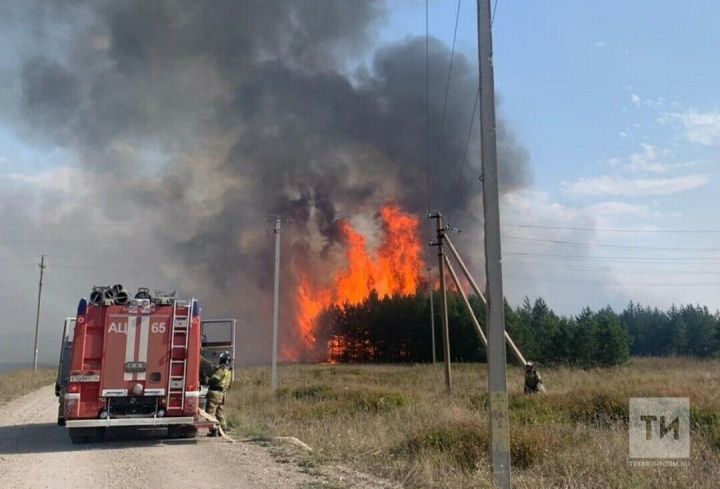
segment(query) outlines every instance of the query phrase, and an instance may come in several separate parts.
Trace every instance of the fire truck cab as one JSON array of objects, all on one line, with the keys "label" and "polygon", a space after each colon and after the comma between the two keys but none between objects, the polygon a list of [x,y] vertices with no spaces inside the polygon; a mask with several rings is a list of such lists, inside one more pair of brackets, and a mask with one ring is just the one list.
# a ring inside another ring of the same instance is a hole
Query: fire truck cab
[{"label": "fire truck cab", "polygon": [[[106,293],[109,287],[80,301],[74,323],[69,368],[63,367],[67,341],[65,333],[57,384],[60,403],[65,424],[74,443],[102,440],[109,429],[118,427],[167,428],[170,436],[194,437],[198,427],[208,427],[208,422],[199,417],[199,409],[203,407],[205,390],[201,384],[200,374],[203,331],[200,305],[195,299],[179,300],[173,296],[151,296],[142,288],[133,300],[127,295]],[[235,320],[214,320],[225,324],[225,340],[215,339],[214,348],[226,347],[234,361]],[[71,322],[66,320],[65,331]]]}]

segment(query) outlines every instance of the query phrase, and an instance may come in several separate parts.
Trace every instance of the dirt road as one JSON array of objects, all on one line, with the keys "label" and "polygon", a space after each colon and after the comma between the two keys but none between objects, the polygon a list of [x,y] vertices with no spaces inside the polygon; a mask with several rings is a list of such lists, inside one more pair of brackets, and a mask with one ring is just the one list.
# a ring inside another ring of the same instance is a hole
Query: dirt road
[{"label": "dirt road", "polygon": [[0,407],[0,487],[11,487],[15,489],[96,489],[100,488],[129,489],[211,488],[256,489],[341,487],[373,487],[366,481],[338,481],[329,479],[319,471],[309,471],[289,459],[278,460],[267,447],[252,443],[227,443],[217,439],[201,438],[194,440],[164,440],[158,437],[152,439],[114,440],[96,444],[72,445],[65,428],[56,425],[57,406],[52,387],[48,386]]}]

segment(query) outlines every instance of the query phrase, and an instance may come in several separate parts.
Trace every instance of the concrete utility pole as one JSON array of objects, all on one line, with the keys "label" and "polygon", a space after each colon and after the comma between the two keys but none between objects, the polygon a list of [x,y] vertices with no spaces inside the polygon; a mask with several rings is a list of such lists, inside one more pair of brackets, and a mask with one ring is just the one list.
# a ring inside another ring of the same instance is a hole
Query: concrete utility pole
[{"label": "concrete utility pole", "polygon": [[443,342],[445,378],[446,390],[448,394],[452,394],[452,383],[450,357],[450,347],[446,289],[444,265],[444,256],[443,243],[445,230],[442,221],[442,215],[437,212],[428,215],[429,218],[436,220],[437,242],[432,244],[438,247],[438,253],[439,273],[441,296],[441,316],[443,327]]},{"label": "concrete utility pole", "polygon": [[279,215],[275,221],[275,226],[274,230],[275,236],[275,259],[274,282],[274,299],[273,322],[273,346],[272,357],[271,380],[271,384],[273,392],[277,389],[277,359],[278,341],[279,319],[279,286],[280,264],[281,219]]},{"label": "concrete utility pole", "polygon": [[484,233],[487,285],[487,299],[486,318],[488,334],[488,378],[489,420],[491,439],[491,460],[493,485],[498,488],[507,489],[511,488],[511,477],[508,406],[504,317],[504,302],[502,276],[498,176],[496,138],[496,130],[491,22],[491,0],[477,0],[478,24],[479,71],[481,146],[484,216]]},{"label": "concrete utility pole", "polygon": [[434,305],[433,294],[433,288],[431,272],[432,267],[427,267],[428,277],[428,283],[430,306],[430,314],[431,334],[432,356],[432,362],[434,366],[436,363],[436,355],[435,332]]},{"label": "concrete utility pole", "polygon": [[40,269],[40,274],[38,296],[36,316],[34,347],[33,367],[33,371],[37,370],[38,359],[38,355],[39,349],[38,350],[39,334],[39,324],[41,301],[41,297],[43,281],[44,270],[46,267],[44,263],[44,255],[41,256],[41,261],[39,265]]}]

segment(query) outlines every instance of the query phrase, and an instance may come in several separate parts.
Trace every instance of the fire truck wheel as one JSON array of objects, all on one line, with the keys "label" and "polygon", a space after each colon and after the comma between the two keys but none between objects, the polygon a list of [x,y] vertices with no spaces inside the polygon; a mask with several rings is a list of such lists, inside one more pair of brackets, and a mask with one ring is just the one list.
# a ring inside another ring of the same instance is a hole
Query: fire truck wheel
[{"label": "fire truck wheel", "polygon": [[192,426],[182,426],[172,425],[168,427],[168,438],[183,438],[188,439],[195,438],[197,433],[197,429]]}]

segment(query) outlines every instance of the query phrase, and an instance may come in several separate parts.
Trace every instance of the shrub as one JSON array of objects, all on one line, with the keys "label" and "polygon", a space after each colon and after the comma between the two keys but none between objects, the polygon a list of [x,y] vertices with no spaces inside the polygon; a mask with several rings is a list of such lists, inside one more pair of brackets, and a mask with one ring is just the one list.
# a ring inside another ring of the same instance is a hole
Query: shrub
[{"label": "shrub", "polygon": [[397,449],[395,453],[405,453],[413,457],[424,451],[438,451],[444,453],[456,465],[465,470],[473,470],[486,455],[489,441],[489,437],[485,428],[470,424],[452,424],[448,425],[435,427],[412,436]]},{"label": "shrub", "polygon": [[606,427],[618,422],[622,422],[627,423],[629,419],[629,413],[628,398],[624,395],[618,393],[598,392],[585,392],[581,391],[572,396],[564,396],[556,398],[557,408],[567,413],[571,421],[602,427]]},{"label": "shrub", "polygon": [[[487,426],[469,423],[454,423],[435,427],[412,436],[396,449],[395,453],[404,453],[413,457],[424,451],[437,451],[443,453],[457,466],[466,471],[473,470],[487,459],[490,442]],[[529,468],[559,448],[560,443],[559,439],[554,439],[546,429],[538,429],[530,427],[522,427],[510,431],[510,453],[513,466],[523,469]]]}]

